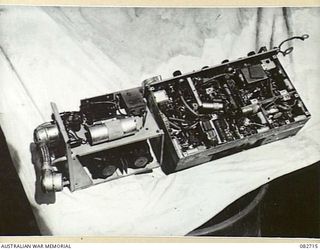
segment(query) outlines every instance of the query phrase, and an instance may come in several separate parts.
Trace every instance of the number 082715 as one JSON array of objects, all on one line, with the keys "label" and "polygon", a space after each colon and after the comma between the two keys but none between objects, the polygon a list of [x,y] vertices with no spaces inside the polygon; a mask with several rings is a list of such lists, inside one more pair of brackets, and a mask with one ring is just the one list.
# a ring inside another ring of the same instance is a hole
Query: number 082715
[{"label": "number 082715", "polygon": [[300,243],[300,248],[305,249],[317,249],[318,248],[318,244],[310,243],[306,244],[302,243],[301,245]]}]

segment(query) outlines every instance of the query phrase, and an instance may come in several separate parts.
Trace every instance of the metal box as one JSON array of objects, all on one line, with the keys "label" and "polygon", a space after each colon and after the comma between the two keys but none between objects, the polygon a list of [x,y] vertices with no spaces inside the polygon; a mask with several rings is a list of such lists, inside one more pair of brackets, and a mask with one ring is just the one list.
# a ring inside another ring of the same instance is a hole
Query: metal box
[{"label": "metal box", "polygon": [[[247,57],[232,61],[225,60],[221,65],[210,67],[204,67],[200,70],[187,74],[183,74],[179,71],[174,72],[174,78],[162,80],[160,76],[151,78],[144,81],[145,90],[149,108],[154,115],[157,123],[164,132],[165,139],[162,168],[164,172],[168,174],[223,157],[240,151],[272,142],[294,135],[301,129],[310,118],[310,114],[305,106],[280,62],[277,56],[279,52],[285,53],[276,48],[268,51],[263,46],[258,53],[250,52]],[[154,149],[159,148],[158,144],[151,144]],[[290,53],[292,49],[284,52]]]}]

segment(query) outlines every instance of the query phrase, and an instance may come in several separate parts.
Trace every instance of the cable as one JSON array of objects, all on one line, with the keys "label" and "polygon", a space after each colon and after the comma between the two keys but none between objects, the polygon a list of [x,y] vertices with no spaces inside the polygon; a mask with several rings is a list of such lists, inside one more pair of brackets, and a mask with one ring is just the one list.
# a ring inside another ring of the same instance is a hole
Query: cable
[{"label": "cable", "polygon": [[308,38],[309,38],[309,35],[307,34],[305,34],[301,36],[294,36],[287,39],[286,39],[279,44],[278,48],[280,53],[284,56],[288,55],[289,54],[293,51],[293,47],[290,47],[283,51],[281,50],[281,46],[285,43],[291,40],[298,39],[303,41]]},{"label": "cable", "polygon": [[217,224],[205,228],[199,229],[190,232],[185,236],[201,236],[211,234],[226,228],[230,226],[239,220],[243,218],[253,210],[261,201],[265,195],[267,191],[268,187],[268,184],[266,184],[261,187],[258,194],[255,197],[250,203],[250,204],[237,214]]},{"label": "cable", "polygon": [[198,125],[196,124],[200,123],[197,121],[196,122],[186,128],[187,129],[192,129]]},{"label": "cable", "polygon": [[192,109],[187,103],[182,94],[180,94],[180,98],[184,105],[190,112],[196,116],[198,116],[199,118],[200,114],[199,114]]},{"label": "cable", "polygon": [[272,101],[266,104],[264,108],[266,109],[274,104],[275,104],[275,102],[281,97],[277,96],[274,96]]},{"label": "cable", "polygon": [[219,83],[216,79],[223,76],[228,75],[225,73],[221,73],[223,74],[214,75],[216,76],[212,77],[205,81],[203,81],[203,84],[206,84],[211,82],[214,81],[219,84]]},{"label": "cable", "polygon": [[186,108],[194,115],[198,117],[202,117],[206,115],[204,115],[200,114],[193,110],[188,104],[181,93],[180,94],[180,98]]},{"label": "cable", "polygon": [[74,139],[78,141],[81,141],[81,144],[86,144],[87,142],[86,140],[78,136],[76,132],[70,129],[68,131],[68,135],[70,135]]},{"label": "cable", "polygon": [[264,125],[258,123],[252,122],[248,125],[260,126],[258,127],[264,127]]}]

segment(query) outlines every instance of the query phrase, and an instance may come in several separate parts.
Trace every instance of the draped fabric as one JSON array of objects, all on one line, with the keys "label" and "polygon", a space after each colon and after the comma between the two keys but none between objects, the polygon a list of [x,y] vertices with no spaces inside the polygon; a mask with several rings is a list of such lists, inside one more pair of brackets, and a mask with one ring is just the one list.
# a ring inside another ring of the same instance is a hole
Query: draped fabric
[{"label": "draped fabric", "polygon": [[[306,166],[319,160],[320,146],[319,80],[320,36],[318,30],[320,17],[318,8],[198,8],[112,8],[44,7],[2,6],[0,10],[0,125],[5,134],[15,166],[37,219],[42,235],[90,235],[107,236],[114,235],[177,236],[185,234],[207,221],[236,199],[271,180]],[[274,47],[290,36],[308,33],[311,37],[304,42],[296,41],[288,44],[295,47],[293,53],[281,59],[286,70],[313,117],[302,130],[294,137],[227,157],[167,176],[158,168],[151,174],[128,177],[72,193],[67,188],[53,196],[42,196],[36,186],[36,176],[31,157],[33,129],[42,122],[50,120],[50,101],[56,102],[61,111],[78,110],[80,99],[137,86],[146,78],[157,75],[167,78],[177,69],[187,73],[207,65],[215,65],[227,58],[231,60],[246,56],[249,51],[257,51],[261,46]]]}]

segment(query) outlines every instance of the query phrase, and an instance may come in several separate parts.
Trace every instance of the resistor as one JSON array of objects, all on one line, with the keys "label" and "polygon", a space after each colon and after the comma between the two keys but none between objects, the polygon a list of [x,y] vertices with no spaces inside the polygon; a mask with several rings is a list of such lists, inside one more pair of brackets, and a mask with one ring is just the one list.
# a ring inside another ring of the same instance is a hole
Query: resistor
[{"label": "resistor", "polygon": [[204,102],[206,103],[202,103],[202,108],[206,109],[219,110],[223,109],[224,107],[223,103],[216,102],[212,103],[210,103]]}]

